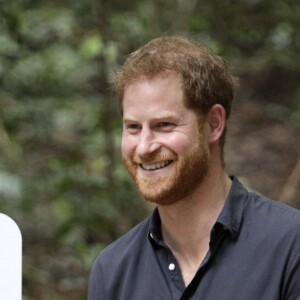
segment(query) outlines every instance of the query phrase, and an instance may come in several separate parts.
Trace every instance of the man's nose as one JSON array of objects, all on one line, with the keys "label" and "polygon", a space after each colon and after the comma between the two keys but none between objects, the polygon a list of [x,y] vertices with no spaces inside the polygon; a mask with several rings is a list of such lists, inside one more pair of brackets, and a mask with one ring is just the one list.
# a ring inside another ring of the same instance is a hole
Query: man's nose
[{"label": "man's nose", "polygon": [[144,157],[153,153],[160,148],[160,144],[157,140],[157,138],[153,132],[148,128],[143,128],[140,133],[140,135],[136,151],[139,156]]}]

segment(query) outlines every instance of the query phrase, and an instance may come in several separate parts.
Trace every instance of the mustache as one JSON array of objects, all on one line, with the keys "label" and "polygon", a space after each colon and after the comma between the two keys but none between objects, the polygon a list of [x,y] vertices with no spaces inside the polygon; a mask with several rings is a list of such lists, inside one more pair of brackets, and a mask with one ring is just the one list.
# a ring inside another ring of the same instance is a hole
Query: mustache
[{"label": "mustache", "polygon": [[132,159],[132,161],[138,164],[148,163],[148,164],[161,162],[169,160],[173,160],[177,159],[177,155],[171,151],[166,151],[168,152],[160,153],[156,153],[150,154],[146,156],[141,157],[141,156],[135,154]]}]

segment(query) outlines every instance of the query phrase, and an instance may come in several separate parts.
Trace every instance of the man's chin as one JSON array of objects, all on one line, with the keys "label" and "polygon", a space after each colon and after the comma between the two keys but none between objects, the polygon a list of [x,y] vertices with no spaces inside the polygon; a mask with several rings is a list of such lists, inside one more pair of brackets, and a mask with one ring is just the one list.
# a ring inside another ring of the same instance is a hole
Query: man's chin
[{"label": "man's chin", "polygon": [[142,197],[147,201],[155,204],[164,206],[173,204],[177,202],[178,198],[175,193],[171,193],[173,192],[169,190],[163,190],[159,191],[155,186],[150,189],[148,188],[149,189],[142,188],[138,186],[138,189]]}]

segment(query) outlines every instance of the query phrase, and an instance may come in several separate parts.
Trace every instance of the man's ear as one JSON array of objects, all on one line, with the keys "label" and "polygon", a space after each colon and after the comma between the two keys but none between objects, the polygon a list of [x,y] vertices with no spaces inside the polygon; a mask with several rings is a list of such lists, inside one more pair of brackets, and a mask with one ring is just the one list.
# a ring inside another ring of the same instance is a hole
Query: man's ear
[{"label": "man's ear", "polygon": [[216,104],[212,106],[207,114],[206,119],[208,127],[208,141],[209,143],[213,143],[219,140],[220,140],[221,137],[225,129],[226,123],[226,114],[225,110],[222,105],[218,104]]}]

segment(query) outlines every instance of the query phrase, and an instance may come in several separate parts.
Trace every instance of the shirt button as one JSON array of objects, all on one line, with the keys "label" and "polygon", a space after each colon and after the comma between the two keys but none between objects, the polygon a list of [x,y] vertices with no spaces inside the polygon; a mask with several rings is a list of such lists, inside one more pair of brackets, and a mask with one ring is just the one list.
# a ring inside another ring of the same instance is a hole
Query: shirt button
[{"label": "shirt button", "polygon": [[175,265],[176,264],[172,263],[171,264],[170,263],[168,267],[170,271],[173,271],[175,269]]}]

